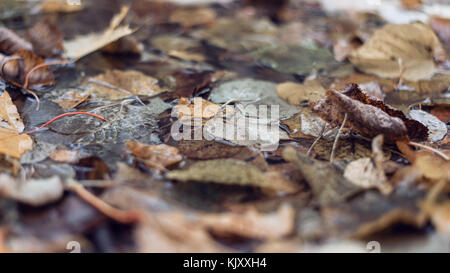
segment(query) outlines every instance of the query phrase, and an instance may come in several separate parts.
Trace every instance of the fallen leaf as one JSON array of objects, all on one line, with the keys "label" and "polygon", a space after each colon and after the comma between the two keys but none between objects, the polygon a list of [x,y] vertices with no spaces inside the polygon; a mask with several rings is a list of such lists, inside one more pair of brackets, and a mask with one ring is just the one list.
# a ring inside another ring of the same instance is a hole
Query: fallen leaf
[{"label": "fallen leaf", "polygon": [[257,239],[278,239],[291,234],[294,230],[294,226],[295,210],[289,205],[281,205],[277,211],[268,214],[260,213],[253,209],[251,209],[241,214],[233,213],[207,214],[203,214],[199,215],[199,222],[207,227],[213,233],[219,236],[239,235],[246,238]]},{"label": "fallen leaf", "polygon": [[413,119],[419,122],[428,128],[428,140],[431,142],[437,142],[441,140],[446,136],[447,132],[447,128],[446,124],[438,119],[438,118],[431,114],[422,110],[412,110],[409,112],[409,116]]},{"label": "fallen leaf", "polygon": [[163,91],[163,90],[159,85],[158,79],[146,75],[141,72],[133,70],[128,70],[124,71],[118,70],[109,70],[104,73],[91,78],[87,82],[89,85],[89,93],[94,97],[106,98],[111,100],[124,98],[135,95],[153,96]]},{"label": "fallen leaf", "polygon": [[213,73],[209,71],[204,71],[200,72],[193,69],[183,69],[172,74],[172,77],[176,80],[176,85],[175,89],[173,93],[180,97],[186,97],[195,96],[200,91],[204,88],[208,87],[212,80]]},{"label": "fallen leaf", "polygon": [[124,18],[128,12],[129,8],[128,6],[123,6],[119,14],[117,14],[111,19],[109,27],[101,33],[93,33],[82,36],[77,37],[72,40],[63,42],[64,52],[64,57],[72,59],[77,60],[93,52],[98,50],[112,42],[117,40],[134,32],[137,29],[131,29],[128,25],[122,26],[118,26]]},{"label": "fallen leaf", "polygon": [[71,91],[64,93],[62,96],[57,99],[51,100],[61,106],[63,109],[67,109],[74,108],[88,99],[90,95],[90,93],[84,93],[78,92]]},{"label": "fallen leaf", "polygon": [[448,123],[446,122],[450,122],[450,107],[441,106],[437,106],[439,107],[436,107],[431,110],[431,114],[436,117],[443,122]]},{"label": "fallen leaf", "polygon": [[151,169],[162,169],[166,167],[174,164],[180,162],[183,158],[176,147],[169,146],[165,144],[153,145],[149,145],[137,142],[131,141],[125,142],[126,147],[130,150],[133,155],[142,160],[147,167]]},{"label": "fallen leaf", "polygon": [[439,233],[450,234],[450,213],[449,215],[450,207],[450,202],[448,201],[447,201],[442,204],[434,204],[427,208],[427,213],[429,214],[430,218],[431,221]]},{"label": "fallen leaf", "polygon": [[47,179],[35,180],[29,180],[24,182],[20,182],[5,174],[0,174],[0,194],[5,197],[13,199],[31,206],[41,206],[58,200],[63,196],[64,188],[59,178],[55,176]]},{"label": "fallen leaf", "polygon": [[391,107],[385,104],[380,100],[366,95],[360,90],[356,84],[349,85],[340,92],[332,90],[327,91],[327,96],[316,104],[312,109],[324,119],[334,126],[341,126],[345,113],[349,116],[345,127],[351,127],[353,131],[358,133],[366,137],[372,138],[379,134],[383,134],[387,142],[393,143],[398,140],[405,140],[409,137],[416,139],[426,139],[428,135],[428,129],[420,123],[414,120],[408,119],[402,112]]},{"label": "fallen leaf", "polygon": [[20,158],[22,154],[28,150],[32,149],[33,145],[33,141],[28,135],[24,134],[19,134],[24,130],[24,126],[22,121],[17,111],[16,107],[13,103],[9,95],[5,90],[0,97],[0,153],[11,156],[16,158]]},{"label": "fallen leaf", "polygon": [[[43,59],[34,54],[33,52],[25,50],[18,50],[11,56],[11,60],[7,61],[4,64],[0,74],[5,80],[20,86],[24,85],[25,83],[27,73],[31,71],[35,66],[45,63]],[[28,82],[28,88],[34,89],[43,86],[52,85],[55,83],[53,74],[48,66],[44,66],[34,71],[29,77]],[[8,57],[0,55],[0,61],[6,60]]]},{"label": "fallen leaf", "polygon": [[434,58],[443,59],[442,54],[445,54],[437,37],[429,26],[422,23],[410,23],[412,24],[398,25],[392,24],[384,26],[382,29],[375,31],[371,39],[351,54],[350,61],[359,69],[366,73],[374,74],[386,78],[402,78],[407,80],[416,81],[430,78],[435,72]]},{"label": "fallen leaf", "polygon": [[24,50],[31,51],[33,50],[33,47],[31,43],[18,36],[16,33],[11,30],[4,27],[0,27],[0,53],[2,53],[8,55],[12,54],[20,50]]},{"label": "fallen leaf", "polygon": [[298,105],[301,103],[306,101],[312,103],[316,102],[325,96],[326,91],[317,79],[313,79],[311,80],[307,79],[301,84],[296,83],[292,82],[287,82],[281,83],[277,85],[277,91],[279,96],[289,103],[294,105]]},{"label": "fallen leaf", "polygon": [[219,114],[220,111],[224,111],[227,115],[233,115],[234,111],[233,107],[227,105],[222,110],[222,106],[203,99],[200,97],[195,97],[191,100],[187,98],[183,97],[179,100],[178,104],[173,107],[172,111],[172,115],[177,117],[179,119],[186,121],[190,121],[194,119],[209,119]]}]

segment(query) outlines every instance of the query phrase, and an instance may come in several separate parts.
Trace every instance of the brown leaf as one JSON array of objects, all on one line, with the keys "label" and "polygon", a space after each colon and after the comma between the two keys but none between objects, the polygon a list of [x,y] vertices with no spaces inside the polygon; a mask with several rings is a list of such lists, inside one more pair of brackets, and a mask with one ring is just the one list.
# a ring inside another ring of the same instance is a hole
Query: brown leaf
[{"label": "brown leaf", "polygon": [[165,144],[153,145],[149,145],[137,142],[131,141],[127,141],[125,144],[132,154],[143,161],[146,166],[151,169],[161,169],[179,162],[183,159],[176,147],[169,146]]},{"label": "brown leaf", "polygon": [[[44,63],[44,60],[40,57],[36,56],[33,52],[25,50],[19,50],[11,56],[11,60],[4,62],[3,68],[0,72],[2,77],[7,81],[11,82],[17,85],[23,86],[25,83],[26,76],[28,72],[36,66]],[[34,89],[42,86],[51,85],[55,83],[53,74],[48,66],[43,66],[36,70],[29,76],[28,83],[28,87]],[[0,55],[0,64],[4,59],[6,57]]]},{"label": "brown leaf", "polygon": [[406,118],[402,112],[387,105],[382,101],[368,96],[363,93],[356,84],[352,84],[340,91],[329,90],[326,97],[317,103],[313,108],[321,117],[330,123],[335,126],[340,126],[347,112],[348,118],[346,127],[351,127],[352,130],[366,137],[372,138],[379,134],[383,134],[388,142],[392,143],[398,140],[405,140],[409,138],[425,140],[428,135],[428,129],[417,121]]},{"label": "brown leaf", "polygon": [[185,69],[176,72],[172,75],[176,81],[176,88],[174,92],[177,96],[182,97],[188,97],[196,95],[200,90],[207,87],[211,83],[212,79],[213,73],[208,71],[203,72],[199,72],[191,69]]},{"label": "brown leaf", "polygon": [[8,55],[12,54],[20,50],[25,50],[32,51],[33,47],[31,43],[18,36],[17,34],[10,30],[4,27],[0,27],[0,53],[2,53]]},{"label": "brown leaf", "polygon": [[293,105],[297,105],[303,102],[308,101],[313,104],[325,96],[326,91],[317,79],[311,80],[306,80],[301,84],[296,83],[292,82],[287,82],[281,83],[277,85],[277,91],[278,95],[286,101]]},{"label": "brown leaf", "polygon": [[446,18],[442,18],[433,16],[430,20],[430,24],[431,28],[435,31],[442,41],[447,42],[445,43],[450,42],[450,19]]},{"label": "brown leaf", "polygon": [[63,109],[67,109],[74,108],[88,99],[90,95],[90,93],[83,93],[70,91],[65,93],[62,96],[57,99],[51,100],[54,102],[60,105]]},{"label": "brown leaf", "polygon": [[27,31],[27,37],[29,41],[33,44],[34,53],[47,58],[59,56],[62,54],[63,50],[62,42],[63,40],[63,34],[59,30],[57,26],[48,20],[37,22],[34,26]]},{"label": "brown leaf", "polygon": [[403,25],[388,24],[375,32],[369,41],[352,53],[350,60],[356,67],[366,73],[369,73],[388,78],[403,78],[407,80],[416,81],[429,78],[434,74],[435,70],[434,57],[443,61],[445,53],[437,37],[429,26],[419,22]]},{"label": "brown leaf", "polygon": [[89,91],[93,97],[106,98],[111,100],[125,98],[134,95],[140,95],[149,96],[156,95],[164,90],[159,85],[158,79],[146,75],[141,72],[133,70],[122,71],[120,70],[109,70],[104,73],[91,78],[88,81],[89,87]]},{"label": "brown leaf", "polygon": [[24,127],[23,123],[17,111],[16,107],[13,103],[8,93],[5,90],[0,97],[0,153],[3,154],[18,158],[26,151],[32,149],[33,145],[33,141],[28,135],[24,134],[19,134],[23,131]]},{"label": "brown leaf", "polygon": [[170,15],[169,20],[171,22],[178,23],[182,25],[183,27],[188,28],[199,25],[203,25],[212,23],[216,16],[214,10],[207,8],[195,8],[193,9],[177,9]]},{"label": "brown leaf", "polygon": [[54,161],[59,162],[72,163],[76,163],[79,159],[78,154],[79,156],[79,151],[77,150],[61,150],[57,149],[59,150],[54,150],[48,157]]},{"label": "brown leaf", "polygon": [[66,13],[79,11],[85,8],[84,7],[83,1],[80,1],[80,4],[76,5],[71,4],[66,0],[43,0],[38,7],[39,11],[47,13],[53,13],[62,12]]}]

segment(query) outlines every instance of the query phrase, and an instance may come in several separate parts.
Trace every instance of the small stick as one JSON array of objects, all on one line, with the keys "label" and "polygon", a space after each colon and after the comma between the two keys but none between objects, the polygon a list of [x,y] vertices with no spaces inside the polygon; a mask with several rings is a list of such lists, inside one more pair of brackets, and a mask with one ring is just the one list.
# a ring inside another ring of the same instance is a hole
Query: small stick
[{"label": "small stick", "polygon": [[68,113],[65,113],[58,116],[49,121],[37,128],[33,130],[23,133],[24,134],[30,134],[35,132],[47,126],[57,120],[63,117],[73,115],[89,115],[98,118],[102,120],[107,121],[104,117],[99,116],[99,115],[87,112],[72,112]]},{"label": "small stick", "polygon": [[335,151],[337,147],[337,142],[338,144],[339,137],[344,126],[347,120],[348,114],[347,116],[347,112],[344,117],[344,119],[341,126],[340,127],[338,131],[335,139],[333,144],[332,151],[330,157],[330,163],[333,163],[335,155]]},{"label": "small stick", "polygon": [[123,224],[129,224],[139,222],[142,218],[142,213],[136,210],[132,210],[126,211],[115,208],[105,202],[90,192],[81,184],[77,182],[72,180],[67,185],[68,189],[76,193],[82,199],[107,216],[116,221]]},{"label": "small stick", "polygon": [[306,155],[309,156],[311,153],[313,149],[317,143],[321,138],[322,137],[325,130],[326,125],[325,124],[322,128],[320,135],[317,137],[308,150]]},{"label": "small stick", "polygon": [[440,156],[447,161],[449,161],[450,159],[449,157],[440,151],[436,149],[419,143],[413,142],[409,142],[408,144],[413,146],[421,148],[435,153]]}]

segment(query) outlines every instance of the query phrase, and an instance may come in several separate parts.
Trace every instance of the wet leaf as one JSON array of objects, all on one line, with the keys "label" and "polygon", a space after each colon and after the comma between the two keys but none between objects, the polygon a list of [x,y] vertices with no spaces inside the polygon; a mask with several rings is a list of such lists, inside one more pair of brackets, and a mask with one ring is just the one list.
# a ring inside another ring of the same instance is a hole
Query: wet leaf
[{"label": "wet leaf", "polygon": [[183,27],[188,28],[199,25],[209,24],[213,23],[216,16],[215,12],[211,9],[207,8],[195,8],[191,9],[177,9],[170,15],[169,20],[171,22],[178,23],[182,25]]},{"label": "wet leaf", "polygon": [[75,163],[80,159],[79,156],[79,151],[77,150],[68,150],[56,149],[58,150],[54,150],[49,156],[49,158],[56,162]]},{"label": "wet leaf", "polygon": [[439,40],[430,27],[422,23],[413,23],[404,25],[388,25],[379,30],[377,30],[369,41],[352,53],[350,60],[359,70],[387,78],[403,78],[407,80],[416,81],[430,78],[435,72],[435,66],[433,58],[442,59],[443,50]]}]

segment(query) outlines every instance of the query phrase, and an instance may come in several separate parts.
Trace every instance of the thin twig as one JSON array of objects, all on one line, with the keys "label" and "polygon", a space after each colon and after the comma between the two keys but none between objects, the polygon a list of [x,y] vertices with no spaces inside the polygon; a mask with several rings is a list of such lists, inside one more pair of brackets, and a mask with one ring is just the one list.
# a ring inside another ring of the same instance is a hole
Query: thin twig
[{"label": "thin twig", "polygon": [[449,161],[450,159],[449,157],[440,151],[436,149],[419,143],[413,142],[410,141],[408,144],[413,146],[421,148],[435,153],[440,156],[447,161]]},{"label": "thin twig", "polygon": [[142,218],[142,213],[136,210],[132,210],[126,211],[115,208],[105,202],[87,190],[84,186],[77,182],[72,180],[67,185],[68,189],[73,191],[78,194],[78,196],[104,214],[117,222],[125,224],[129,224],[139,222]]},{"label": "thin twig", "polygon": [[113,85],[106,82],[91,78],[89,78],[88,82],[103,86],[104,87],[110,88],[120,92],[125,93],[131,95],[133,95],[133,93],[127,90]]},{"label": "thin twig", "polygon": [[306,155],[309,156],[311,153],[313,149],[318,142],[322,137],[326,127],[326,126],[325,124],[322,128],[322,129],[319,136],[317,137],[308,150]]},{"label": "thin twig", "polygon": [[342,130],[347,120],[348,115],[345,112],[344,118],[342,124],[339,129],[338,131],[335,139],[333,145],[330,157],[330,162],[331,164],[334,160],[335,154],[335,149],[336,151],[338,141]]}]

